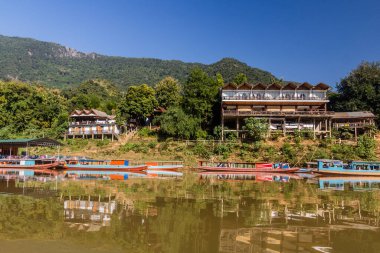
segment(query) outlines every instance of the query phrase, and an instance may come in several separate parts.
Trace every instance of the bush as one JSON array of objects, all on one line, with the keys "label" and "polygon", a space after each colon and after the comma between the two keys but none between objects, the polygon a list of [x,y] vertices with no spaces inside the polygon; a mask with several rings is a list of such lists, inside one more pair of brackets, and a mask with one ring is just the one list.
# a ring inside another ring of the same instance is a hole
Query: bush
[{"label": "bush", "polygon": [[222,144],[218,144],[214,149],[214,154],[218,155],[222,155],[225,160],[231,153],[231,149],[230,146]]},{"label": "bush", "polygon": [[154,131],[153,131],[146,127],[143,128],[142,127],[139,131],[138,129],[138,135],[141,137],[147,137],[152,136],[154,135]]},{"label": "bush", "polygon": [[290,162],[294,161],[297,155],[297,153],[293,147],[288,143],[284,143],[282,147],[281,146],[281,151],[286,161],[284,162]]},{"label": "bush", "polygon": [[104,140],[100,140],[96,141],[96,146],[98,147],[102,147],[107,146],[110,142],[110,140],[106,139]]},{"label": "bush", "polygon": [[195,154],[200,157],[205,159],[209,159],[211,156],[211,154],[209,150],[204,144],[198,143],[194,146],[193,150],[194,154]]},{"label": "bush", "polygon": [[372,138],[366,135],[364,135],[359,137],[357,146],[356,151],[357,155],[361,158],[366,159],[371,159],[375,158],[376,141]]}]

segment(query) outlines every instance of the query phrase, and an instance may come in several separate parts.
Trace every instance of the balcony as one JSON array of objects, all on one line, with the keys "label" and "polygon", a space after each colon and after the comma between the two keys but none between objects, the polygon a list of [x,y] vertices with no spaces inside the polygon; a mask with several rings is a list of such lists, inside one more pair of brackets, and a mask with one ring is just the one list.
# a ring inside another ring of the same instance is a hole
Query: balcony
[{"label": "balcony", "polygon": [[284,92],[276,91],[263,91],[259,92],[255,91],[227,91],[222,93],[222,100],[225,101],[284,101],[327,101],[328,99],[325,92],[316,91],[308,92],[299,92],[301,91],[296,92],[282,91]]},{"label": "balcony", "polygon": [[103,130],[99,131],[95,130],[84,130],[86,131],[79,130],[75,131],[76,130],[72,131],[68,131],[64,134],[69,135],[90,135],[95,134],[93,135],[102,134],[115,134],[115,135],[119,134],[119,131],[111,130]]},{"label": "balcony", "polygon": [[70,122],[69,125],[72,126],[82,126],[99,125],[113,125],[117,124],[115,122],[103,121],[78,121],[74,122]]},{"label": "balcony", "polygon": [[302,116],[319,117],[324,116],[322,117],[331,116],[335,113],[333,112],[322,110],[299,111],[256,111],[252,110],[248,111],[239,111],[235,109],[229,110],[226,109],[222,111],[222,112],[224,116]]}]

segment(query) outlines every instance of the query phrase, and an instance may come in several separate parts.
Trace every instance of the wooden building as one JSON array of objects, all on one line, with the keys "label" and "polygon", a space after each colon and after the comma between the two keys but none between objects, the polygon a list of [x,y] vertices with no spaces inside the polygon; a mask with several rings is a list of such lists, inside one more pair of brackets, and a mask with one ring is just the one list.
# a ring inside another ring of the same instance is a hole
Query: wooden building
[{"label": "wooden building", "polygon": [[115,116],[106,114],[107,113],[94,109],[88,110],[76,110],[70,115],[69,120],[69,129],[65,134],[65,138],[85,138],[98,139],[111,138],[112,142],[114,139],[118,140],[120,132],[120,129],[115,120]]},{"label": "wooden building", "polygon": [[221,93],[222,98],[221,111],[222,136],[224,138],[227,132],[233,132],[239,137],[244,137],[245,134],[242,128],[245,118],[250,117],[264,118],[267,119],[270,127],[268,135],[274,132],[278,132],[284,135],[300,130],[306,129],[312,132],[314,136],[320,135],[331,136],[332,122],[333,112],[327,111],[327,104],[329,101],[327,97],[327,92],[330,88],[328,85],[321,83],[314,85],[307,83],[300,84],[290,83],[285,85],[277,84],[264,85],[262,84],[251,84],[246,83],[239,85],[227,84],[222,88]]},{"label": "wooden building", "polygon": [[355,139],[357,139],[358,134],[362,134],[371,129],[371,126],[375,126],[375,120],[376,116],[371,112],[365,111],[359,111],[357,112],[335,112],[332,119],[333,124],[333,128],[338,130],[340,128],[346,128],[350,130],[354,133]]}]

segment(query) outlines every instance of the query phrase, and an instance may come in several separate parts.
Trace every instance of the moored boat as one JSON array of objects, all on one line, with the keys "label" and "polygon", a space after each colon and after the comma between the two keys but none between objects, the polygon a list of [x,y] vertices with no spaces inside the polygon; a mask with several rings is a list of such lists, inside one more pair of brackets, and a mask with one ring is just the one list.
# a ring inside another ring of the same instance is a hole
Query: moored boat
[{"label": "moored boat", "polygon": [[35,170],[41,170],[52,169],[58,166],[59,164],[58,160],[52,159],[0,159],[0,169],[14,169]]},{"label": "moored boat", "polygon": [[146,163],[144,164],[148,166],[148,170],[167,171],[175,171],[181,168],[183,168],[183,162],[181,161],[152,161],[148,162],[144,162]]},{"label": "moored boat", "polygon": [[260,163],[238,162],[217,162],[203,161],[199,161],[198,169],[206,171],[223,172],[259,172],[282,173],[288,173],[295,172],[299,170],[299,168],[294,168],[290,167],[288,163]]},{"label": "moored boat", "polygon": [[88,159],[84,160],[67,160],[63,167],[67,171],[71,171],[69,170],[76,171],[116,171],[135,172],[142,171],[147,169],[147,165],[144,164],[140,165],[136,165],[130,166],[128,160],[97,160]]},{"label": "moored boat", "polygon": [[320,174],[338,175],[349,176],[380,176],[380,162],[368,161],[351,161],[346,164],[342,163],[344,162],[340,160],[322,159],[316,161],[318,165],[316,172]]}]

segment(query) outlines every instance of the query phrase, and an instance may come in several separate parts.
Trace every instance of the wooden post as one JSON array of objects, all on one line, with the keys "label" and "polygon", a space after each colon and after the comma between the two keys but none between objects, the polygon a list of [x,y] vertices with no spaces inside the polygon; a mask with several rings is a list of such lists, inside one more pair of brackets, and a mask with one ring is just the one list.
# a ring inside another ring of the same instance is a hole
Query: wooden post
[{"label": "wooden post", "polygon": [[316,129],[315,122],[315,118],[313,118],[313,139],[316,139]]},{"label": "wooden post", "polygon": [[237,138],[239,138],[239,120],[238,116],[236,122],[237,126],[236,124],[236,129],[237,133],[236,131]]},{"label": "wooden post", "polygon": [[358,141],[357,134],[357,125],[355,122],[354,126],[355,138],[356,143]]},{"label": "wooden post", "polygon": [[224,115],[222,110],[221,128],[221,139],[223,142],[224,138]]}]

